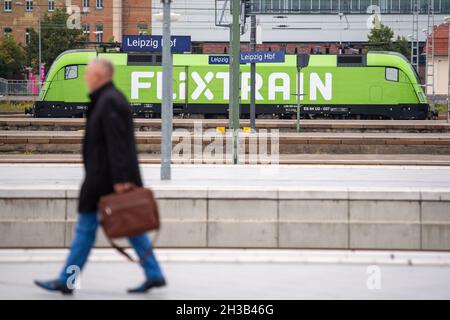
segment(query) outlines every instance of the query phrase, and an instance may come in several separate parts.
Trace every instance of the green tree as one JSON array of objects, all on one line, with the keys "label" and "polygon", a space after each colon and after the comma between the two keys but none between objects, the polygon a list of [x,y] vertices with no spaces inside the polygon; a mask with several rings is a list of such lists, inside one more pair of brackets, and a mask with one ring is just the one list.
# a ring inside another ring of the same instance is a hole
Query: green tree
[{"label": "green tree", "polygon": [[25,54],[23,48],[15,40],[12,36],[7,35],[3,37],[3,39],[0,44],[0,77],[11,79],[15,79],[20,78],[22,72],[24,67],[23,62],[25,58]]},{"label": "green tree", "polygon": [[[82,43],[85,39],[81,29],[71,29],[67,28],[67,20],[69,16],[64,9],[58,9],[50,15],[46,14],[42,16],[41,29],[42,61],[48,68],[62,51],[72,49],[85,47]],[[30,41],[26,48],[27,63],[30,65],[37,71],[38,67],[38,33],[34,30],[30,30]]]},{"label": "green tree", "polygon": [[369,46],[368,49],[374,51],[392,51],[394,48],[392,41],[394,34],[393,30],[388,26],[383,25],[385,24],[380,23],[378,27],[373,27],[370,31],[368,35],[368,42],[374,44],[373,46]]},{"label": "green tree", "polygon": [[410,59],[411,54],[411,50],[409,42],[406,38],[402,36],[403,37],[398,36],[395,44],[394,45],[394,51],[400,52],[402,54],[409,59]]},{"label": "green tree", "polygon": [[373,43],[374,45],[368,47],[368,50],[375,51],[394,51],[403,54],[406,58],[410,59],[411,51],[409,41],[404,37],[397,36],[396,40],[397,41],[393,42],[394,37],[394,33],[391,28],[380,23],[377,29],[376,27],[371,29],[368,35],[368,39],[369,43]]}]

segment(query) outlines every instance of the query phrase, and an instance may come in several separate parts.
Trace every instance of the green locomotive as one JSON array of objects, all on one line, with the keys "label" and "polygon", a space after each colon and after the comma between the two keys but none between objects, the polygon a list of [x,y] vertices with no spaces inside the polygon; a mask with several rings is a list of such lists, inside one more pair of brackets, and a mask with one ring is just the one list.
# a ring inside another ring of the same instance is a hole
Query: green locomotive
[{"label": "green locomotive", "polygon": [[[284,63],[256,64],[256,112],[259,117],[274,117],[287,118],[295,116],[298,101],[303,116],[322,117],[413,119],[426,119],[429,115],[429,106],[416,72],[404,56],[393,52],[371,52],[366,55],[309,55],[307,65],[298,66],[298,55],[286,55]],[[86,66],[92,58],[99,57],[111,60],[116,68],[114,82],[129,100],[133,113],[137,117],[159,117],[161,112],[162,82],[161,56],[153,54],[107,53],[98,53],[94,50],[71,50],[63,53],[56,59],[48,73],[39,98],[33,107],[32,112],[36,117],[81,117],[85,114],[88,102],[87,90],[83,77]],[[201,114],[207,117],[219,117],[227,115],[229,95],[229,65],[208,65],[208,55],[198,54],[174,54],[173,59],[173,101],[174,113],[186,116]],[[250,99],[250,65],[241,64],[241,92],[240,96],[242,117],[248,116]]]}]

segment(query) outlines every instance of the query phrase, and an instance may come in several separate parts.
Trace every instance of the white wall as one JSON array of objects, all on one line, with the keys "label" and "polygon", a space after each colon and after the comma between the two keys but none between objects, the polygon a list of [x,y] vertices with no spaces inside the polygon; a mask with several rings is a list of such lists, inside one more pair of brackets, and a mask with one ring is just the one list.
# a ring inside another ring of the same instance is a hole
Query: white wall
[{"label": "white wall", "polygon": [[[435,57],[434,64],[435,80],[434,78],[435,84],[435,94],[438,95],[447,95],[448,91],[448,81],[449,77],[448,72],[448,57],[442,56],[437,56],[439,57]],[[431,91],[430,87],[427,91]],[[427,92],[428,94],[432,94],[431,92]]]},{"label": "white wall", "polygon": [[[339,15],[308,15],[290,16],[282,19],[276,18],[272,15],[258,17],[262,26],[262,37],[264,42],[336,42],[340,40],[345,41],[367,41],[367,20],[370,15],[348,15],[349,25],[349,30],[345,30],[347,24],[344,19],[340,22]],[[173,34],[186,35],[191,35],[193,41],[229,41],[229,33],[226,28],[215,27],[215,0],[172,0],[172,11],[181,14],[180,21],[172,23]],[[383,23],[393,28],[396,35],[407,36],[412,33],[412,15],[382,15],[381,19]],[[152,25],[154,34],[162,34],[162,22],[153,20]],[[419,30],[427,28],[427,15],[420,16]],[[154,13],[160,12],[161,3],[153,0]],[[444,20],[444,16],[438,14],[435,18],[436,25]],[[279,24],[290,25],[288,29],[276,29]],[[249,41],[249,30],[242,38],[242,41]],[[425,35],[420,30],[420,41],[425,41]]]}]

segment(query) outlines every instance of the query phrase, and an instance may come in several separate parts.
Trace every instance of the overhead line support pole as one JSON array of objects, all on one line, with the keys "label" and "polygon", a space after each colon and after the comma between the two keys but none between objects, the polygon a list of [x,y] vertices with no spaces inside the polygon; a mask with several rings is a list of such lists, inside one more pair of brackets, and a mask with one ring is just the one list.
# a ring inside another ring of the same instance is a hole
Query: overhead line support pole
[{"label": "overhead line support pole", "polygon": [[[250,95],[250,126],[253,132],[256,131],[256,74],[256,63],[251,63]],[[252,52],[256,51],[256,16],[251,14],[251,24],[250,45],[250,49]]]},{"label": "overhead line support pole", "polygon": [[240,109],[239,101],[240,91],[240,0],[232,0],[232,21],[231,32],[230,65],[230,88],[232,88],[230,98],[229,112],[230,112],[233,146],[233,164],[239,164],[238,153],[239,147]]},{"label": "overhead line support pole", "polygon": [[171,180],[171,163],[172,141],[172,124],[173,110],[172,101],[173,97],[172,64],[172,60],[170,43],[171,33],[170,27],[171,19],[170,10],[171,0],[160,0],[163,4],[163,34],[162,59],[163,81],[162,94],[163,96],[161,110],[161,180]]}]

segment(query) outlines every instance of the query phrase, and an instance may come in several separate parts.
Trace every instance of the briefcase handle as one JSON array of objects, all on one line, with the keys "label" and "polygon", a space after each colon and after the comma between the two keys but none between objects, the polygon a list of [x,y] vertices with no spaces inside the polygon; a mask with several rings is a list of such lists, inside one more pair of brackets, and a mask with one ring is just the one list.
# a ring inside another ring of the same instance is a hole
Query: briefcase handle
[{"label": "briefcase handle", "polygon": [[[128,192],[133,190],[139,187],[134,183],[132,182],[127,182],[127,184],[128,184],[130,188],[124,191],[124,192]],[[114,193],[118,193],[116,192],[114,191]]]},{"label": "briefcase handle", "polygon": [[138,260],[133,259],[125,250],[125,248],[123,248],[117,245],[110,237],[105,234],[106,237],[110,245],[129,260],[129,261],[143,265],[147,259],[147,258],[153,254],[153,246],[156,242],[158,240],[159,234],[159,230],[158,230],[155,235],[154,239],[151,240],[152,244],[146,254]]}]

